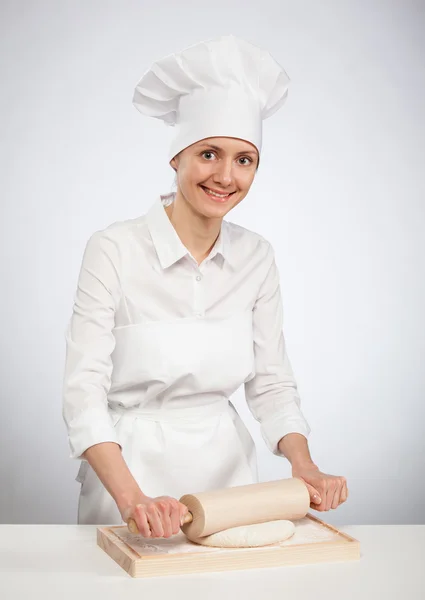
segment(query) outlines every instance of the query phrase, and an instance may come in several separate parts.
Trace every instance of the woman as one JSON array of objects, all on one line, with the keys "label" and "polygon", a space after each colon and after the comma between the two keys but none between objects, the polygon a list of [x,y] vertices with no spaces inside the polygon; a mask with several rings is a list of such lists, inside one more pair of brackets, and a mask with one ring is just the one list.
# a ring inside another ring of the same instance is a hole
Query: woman
[{"label": "woman", "polygon": [[323,474],[310,458],[307,440],[310,429],[300,409],[300,400],[284,342],[279,277],[272,247],[262,236],[223,219],[247,195],[259,165],[263,120],[273,114],[285,101],[289,79],[283,69],[264,51],[231,35],[190,46],[153,64],[135,88],[134,104],[141,112],[173,126],[175,133],[167,158],[177,177],[177,192],[159,197],[144,216],[113,224],[91,236],[84,253],[72,317],[66,333],[67,351],[64,382],[63,411],[73,457],[82,461],[77,479],[81,484],[78,523],[126,523],[132,517],[145,537],[168,537],[177,533],[187,508],[177,500],[182,494],[258,482],[255,448],[251,436],[228,398],[244,383],[247,402],[270,451],[291,461],[293,476],[301,478],[310,490],[311,506],[320,511],[334,509],[348,498],[345,478]]}]

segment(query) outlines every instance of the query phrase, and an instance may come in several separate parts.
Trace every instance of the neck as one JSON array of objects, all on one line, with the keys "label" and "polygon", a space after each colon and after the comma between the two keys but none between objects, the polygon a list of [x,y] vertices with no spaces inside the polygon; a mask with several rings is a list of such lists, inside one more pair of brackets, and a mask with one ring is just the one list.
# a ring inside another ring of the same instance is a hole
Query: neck
[{"label": "neck", "polygon": [[164,208],[179,237],[182,242],[199,264],[208,256],[220,233],[222,221],[222,218],[209,218],[196,212],[190,204],[177,191],[174,201],[168,206]]}]

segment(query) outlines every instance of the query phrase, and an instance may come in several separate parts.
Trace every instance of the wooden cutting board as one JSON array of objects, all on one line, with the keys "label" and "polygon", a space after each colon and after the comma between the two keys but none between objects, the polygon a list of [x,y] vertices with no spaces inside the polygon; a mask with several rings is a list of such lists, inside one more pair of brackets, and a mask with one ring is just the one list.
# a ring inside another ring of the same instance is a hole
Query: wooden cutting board
[{"label": "wooden cutting board", "polygon": [[307,564],[325,562],[360,560],[360,545],[359,541],[308,513],[304,518],[292,521],[295,525],[295,534],[287,540],[272,545],[253,548],[218,548],[202,546],[188,540],[182,531],[170,538],[157,538],[153,540],[129,533],[126,525],[97,528],[97,544],[132,577],[159,577],[198,573]]}]

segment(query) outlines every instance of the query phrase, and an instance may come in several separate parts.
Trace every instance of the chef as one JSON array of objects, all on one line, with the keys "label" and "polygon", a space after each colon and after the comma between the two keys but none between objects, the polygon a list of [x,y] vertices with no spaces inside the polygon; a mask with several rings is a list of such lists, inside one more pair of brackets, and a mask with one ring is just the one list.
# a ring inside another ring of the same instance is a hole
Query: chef
[{"label": "chef", "polygon": [[323,511],[336,508],[348,498],[346,478],[322,473],[311,457],[307,443],[310,428],[300,409],[300,400],[282,332],[282,305],[279,276],[272,245],[263,237],[224,218],[247,196],[258,168],[262,143],[262,121],[275,113],[286,101],[289,79],[282,67],[266,51],[230,34],[201,42],[156,61],[137,84],[132,102],[141,113],[163,121],[174,130],[167,158],[176,175],[176,191],[158,196],[144,215],[114,223],[92,234],[85,246],[72,313],[66,332],[66,355],[63,390],[63,411],[72,458],[82,461],[76,480],[81,484],[78,508],[78,524],[122,524],[133,518],[144,537],[169,537],[177,533],[187,508],[177,500],[184,494],[258,482],[256,451],[252,438],[229,398],[243,384],[248,407],[261,428],[262,436],[271,453],[289,459],[293,476],[304,480],[311,495],[311,507]]}]

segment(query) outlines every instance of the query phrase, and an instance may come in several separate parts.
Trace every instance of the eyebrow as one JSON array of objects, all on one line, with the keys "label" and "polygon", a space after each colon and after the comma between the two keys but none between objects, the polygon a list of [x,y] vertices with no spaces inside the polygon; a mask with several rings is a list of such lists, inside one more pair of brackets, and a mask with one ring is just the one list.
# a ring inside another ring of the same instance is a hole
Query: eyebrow
[{"label": "eyebrow", "polygon": [[[215,145],[207,143],[203,143],[198,146],[200,147],[207,147],[212,148],[217,151],[221,152],[223,151],[222,148],[219,147]],[[252,150],[245,150],[237,153],[237,155],[242,154],[252,154],[256,156],[257,156],[257,152],[256,152]]]}]

